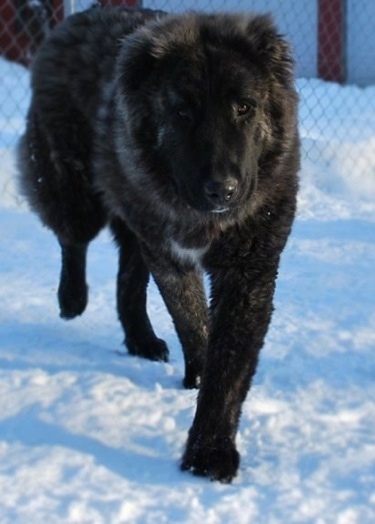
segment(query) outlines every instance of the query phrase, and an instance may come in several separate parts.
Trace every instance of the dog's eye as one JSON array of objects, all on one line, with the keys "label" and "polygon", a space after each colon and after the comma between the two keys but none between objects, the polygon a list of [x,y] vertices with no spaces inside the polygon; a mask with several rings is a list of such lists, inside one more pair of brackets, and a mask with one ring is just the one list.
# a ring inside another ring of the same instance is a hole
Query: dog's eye
[{"label": "dog's eye", "polygon": [[255,108],[255,104],[252,103],[247,101],[243,101],[235,105],[235,112],[237,117],[240,117],[249,116],[254,112]]},{"label": "dog's eye", "polygon": [[242,116],[248,113],[250,109],[250,107],[248,104],[244,103],[243,103],[239,105],[238,104],[237,111],[238,116]]},{"label": "dog's eye", "polygon": [[191,118],[191,112],[189,108],[185,107],[179,107],[176,112],[178,117],[183,120],[190,120]]}]

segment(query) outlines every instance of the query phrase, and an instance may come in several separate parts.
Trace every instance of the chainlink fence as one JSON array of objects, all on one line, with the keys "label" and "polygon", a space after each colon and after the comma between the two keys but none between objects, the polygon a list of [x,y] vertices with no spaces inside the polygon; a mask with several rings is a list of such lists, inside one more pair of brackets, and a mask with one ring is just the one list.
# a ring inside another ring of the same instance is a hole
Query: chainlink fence
[{"label": "chainlink fence", "polygon": [[[374,109],[375,105],[375,89],[368,86],[375,86],[375,37],[374,32],[375,0],[143,0],[142,6],[173,12],[188,10],[211,11],[241,11],[271,12],[280,30],[291,42],[296,62],[297,87],[302,99],[300,121],[303,138],[304,152],[313,162],[322,152],[322,146],[316,146],[320,136],[326,137],[332,125],[332,134],[339,148],[349,135],[355,141],[356,130],[352,128],[353,116],[361,121],[359,143],[365,135],[375,137]],[[136,0],[0,0],[0,75],[9,66],[10,75],[4,74],[0,78],[0,162],[2,149],[13,147],[24,126],[24,117],[29,98],[28,75],[24,74],[22,68],[28,68],[39,45],[57,23],[69,14],[92,7],[95,3],[125,5],[132,8],[137,4]],[[375,175],[374,151],[369,151],[367,141],[362,149],[356,150],[356,154],[347,151],[347,168],[355,170],[360,162]],[[330,152],[324,151],[326,164],[330,163]],[[362,97],[365,90],[372,92],[374,96]],[[341,119],[338,132],[337,119]],[[14,62],[23,65],[15,68]]]}]

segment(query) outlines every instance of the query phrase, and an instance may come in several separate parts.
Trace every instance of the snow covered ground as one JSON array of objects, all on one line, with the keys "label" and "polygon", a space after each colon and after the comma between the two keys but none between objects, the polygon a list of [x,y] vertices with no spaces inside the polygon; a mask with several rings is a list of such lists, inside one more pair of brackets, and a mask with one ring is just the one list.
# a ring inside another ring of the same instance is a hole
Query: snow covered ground
[{"label": "snow covered ground", "polygon": [[[181,351],[170,320],[154,286],[150,286],[150,312],[158,333],[171,347],[171,363],[152,363],[127,356],[122,345],[122,335],[115,311],[116,253],[108,234],[103,233],[92,246],[89,259],[90,304],[83,317],[67,323],[59,319],[55,297],[59,268],[59,254],[55,239],[27,209],[15,190],[15,167],[11,143],[23,128],[28,76],[20,67],[0,61],[0,97],[10,119],[0,123],[0,524],[129,524],[185,523],[190,524],[373,524],[375,515],[375,88],[338,87],[313,80],[298,80],[301,97],[301,130],[304,153],[298,216],[290,241],[283,257],[276,297],[276,310],[251,393],[245,403],[238,440],[242,458],[240,473],[232,485],[222,485],[179,472],[178,464],[194,411],[196,392],[181,389],[183,367]],[[5,100],[5,92],[13,94]]]}]

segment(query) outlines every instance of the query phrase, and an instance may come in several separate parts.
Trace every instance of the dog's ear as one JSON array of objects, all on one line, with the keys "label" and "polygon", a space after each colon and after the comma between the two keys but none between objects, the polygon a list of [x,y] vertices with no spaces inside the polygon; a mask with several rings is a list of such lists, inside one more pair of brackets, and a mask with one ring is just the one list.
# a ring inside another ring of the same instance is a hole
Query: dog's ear
[{"label": "dog's ear", "polygon": [[121,49],[117,64],[117,74],[116,76],[120,83],[124,93],[131,95],[137,93],[142,87],[147,79],[151,74],[154,69],[156,59],[153,55],[153,41],[151,31],[147,28],[139,28],[136,32],[129,36],[127,36],[121,44]]},{"label": "dog's ear", "polygon": [[294,63],[290,45],[283,36],[279,34],[271,16],[267,15],[257,15],[248,21],[247,28],[247,36],[254,53],[255,60],[262,66],[269,70],[280,83],[289,87],[294,81],[293,77]]}]

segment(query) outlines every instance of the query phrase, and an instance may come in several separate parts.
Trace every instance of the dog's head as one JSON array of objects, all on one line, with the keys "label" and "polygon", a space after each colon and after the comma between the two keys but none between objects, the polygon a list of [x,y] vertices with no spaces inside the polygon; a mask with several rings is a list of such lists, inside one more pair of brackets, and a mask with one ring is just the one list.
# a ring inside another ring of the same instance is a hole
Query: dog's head
[{"label": "dog's head", "polygon": [[287,44],[277,33],[270,19],[264,16],[206,15],[191,14],[180,16],[172,16],[142,28],[124,42],[117,69],[118,87],[117,106],[123,117],[124,128],[137,148],[147,149],[158,169],[164,170],[171,186],[183,201],[196,210],[213,213],[223,213],[235,209],[249,199],[257,187],[260,167],[268,155],[276,154],[281,143],[286,144],[285,135],[291,131],[295,110],[295,99],[292,74],[292,62]]}]

